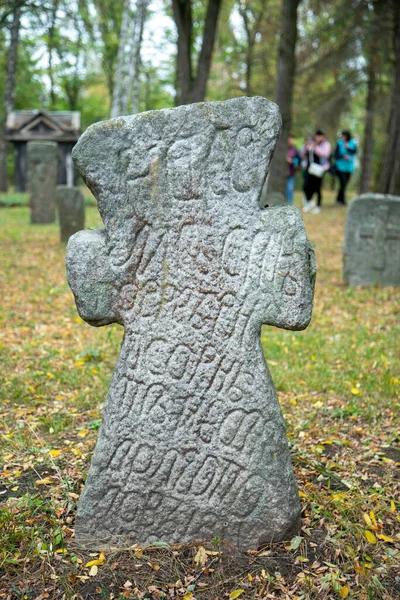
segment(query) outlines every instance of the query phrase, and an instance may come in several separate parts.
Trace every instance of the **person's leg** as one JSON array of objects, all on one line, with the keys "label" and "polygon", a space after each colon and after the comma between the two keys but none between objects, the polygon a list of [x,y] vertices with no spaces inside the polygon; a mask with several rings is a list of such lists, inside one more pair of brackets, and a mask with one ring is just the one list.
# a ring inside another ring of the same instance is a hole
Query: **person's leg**
[{"label": "person's leg", "polygon": [[351,173],[344,173],[342,174],[346,177],[343,178],[344,183],[343,186],[343,204],[346,205],[346,199],[345,194],[346,188],[350,179],[351,175]]},{"label": "person's leg", "polygon": [[320,207],[322,202],[322,184],[323,178],[318,178],[318,180],[316,183],[317,202],[317,206]]},{"label": "person's leg", "polygon": [[311,210],[316,206],[315,201],[311,200],[313,196],[316,191],[316,180],[317,178],[310,174],[308,174],[307,179],[307,183],[304,189],[305,195],[308,203],[304,207],[302,211],[307,212]]},{"label": "person's leg", "polygon": [[345,184],[347,174],[341,171],[337,171],[337,175],[339,180],[339,188],[336,202],[343,205],[345,204],[344,196]]},{"label": "person's leg", "polygon": [[294,191],[295,177],[290,175],[287,179],[286,193],[287,199],[288,204],[292,205],[293,203]]},{"label": "person's leg", "polygon": [[306,196],[306,190],[307,188],[309,175],[307,171],[303,171],[303,190],[305,198]]}]

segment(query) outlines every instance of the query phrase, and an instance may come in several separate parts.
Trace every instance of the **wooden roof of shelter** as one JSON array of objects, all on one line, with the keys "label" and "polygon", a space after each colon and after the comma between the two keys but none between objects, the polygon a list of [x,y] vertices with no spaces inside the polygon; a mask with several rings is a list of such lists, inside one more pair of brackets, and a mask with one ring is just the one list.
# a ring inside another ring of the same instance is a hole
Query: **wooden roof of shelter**
[{"label": "wooden roof of shelter", "polygon": [[6,136],[8,141],[15,142],[26,142],[36,140],[44,140],[62,142],[73,142],[77,141],[81,133],[80,128],[80,112],[76,111],[65,112],[63,111],[51,111],[39,110],[25,111],[21,110],[12,112],[8,115],[6,125]]}]

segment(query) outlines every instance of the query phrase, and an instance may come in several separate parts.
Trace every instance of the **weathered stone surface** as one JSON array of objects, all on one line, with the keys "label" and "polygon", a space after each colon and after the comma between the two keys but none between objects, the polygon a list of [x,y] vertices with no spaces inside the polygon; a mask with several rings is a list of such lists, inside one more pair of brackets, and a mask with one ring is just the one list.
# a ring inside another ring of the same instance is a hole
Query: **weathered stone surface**
[{"label": "weathered stone surface", "polygon": [[69,237],[75,233],[84,229],[85,223],[85,207],[83,194],[78,187],[71,187],[63,185],[57,187],[57,203],[59,216],[61,241],[64,242],[68,241]]},{"label": "weathered stone surface", "polygon": [[57,155],[57,142],[45,142],[33,141],[27,143],[28,181],[28,187],[30,195],[31,223],[45,224],[54,222],[56,217],[56,197],[57,175],[58,160]]},{"label": "weathered stone surface", "polygon": [[377,285],[400,286],[400,197],[380,194],[364,194],[355,198],[350,202],[345,227],[344,258],[344,281],[352,286]]},{"label": "weathered stone surface", "polygon": [[258,200],[281,123],[277,105],[261,98],[243,98],[222,102],[211,102],[116,119],[90,127],[74,148],[74,159],[80,172],[97,198],[105,229],[81,232],[70,238],[67,253],[67,274],[82,318],[95,325],[117,322],[125,327],[125,337],[106,402],[100,435],[76,518],[76,538],[80,543],[103,545],[129,542],[148,543],[158,539],[173,543],[218,536],[242,547],[255,548],[261,543],[289,537],[298,528],[300,508],[282,416],[272,380],[265,363],[259,337],[262,323],[295,330],[306,328],[311,316],[315,270],[314,256],[298,210],[291,207],[259,209]]}]

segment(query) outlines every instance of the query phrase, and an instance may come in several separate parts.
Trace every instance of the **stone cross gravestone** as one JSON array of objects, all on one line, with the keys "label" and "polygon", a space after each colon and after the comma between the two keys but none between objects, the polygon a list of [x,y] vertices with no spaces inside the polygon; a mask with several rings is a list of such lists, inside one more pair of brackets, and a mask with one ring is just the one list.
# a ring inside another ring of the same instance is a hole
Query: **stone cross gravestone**
[{"label": "stone cross gravestone", "polygon": [[364,194],[355,198],[350,202],[345,227],[344,256],[344,279],[346,283],[356,286],[361,285],[377,285],[400,286],[400,197],[380,194]]},{"label": "stone cross gravestone", "polygon": [[71,187],[64,185],[57,186],[57,202],[60,224],[60,231],[61,241],[64,242],[68,241],[69,237],[80,230],[84,229],[85,223],[85,207],[83,194],[78,187]]},{"label": "stone cross gravestone", "polygon": [[54,222],[56,217],[56,195],[57,177],[58,159],[56,142],[50,142],[32,141],[27,143],[28,185],[30,196],[31,224],[44,224]]},{"label": "stone cross gravestone", "polygon": [[259,544],[290,537],[298,529],[300,508],[281,411],[259,340],[262,323],[295,330],[306,328],[311,318],[315,272],[314,256],[298,210],[288,206],[259,210],[258,201],[281,124],[278,106],[260,97],[198,104],[119,118],[91,126],[76,144],[72,158],[96,198],[106,228],[78,233],[68,240],[67,274],[81,317],[94,326],[116,322],[125,326],[124,340],[106,402],[101,430],[76,518],[76,539],[83,544],[101,546],[136,542],[144,545],[158,539],[172,543],[217,536],[245,548],[256,548]]}]

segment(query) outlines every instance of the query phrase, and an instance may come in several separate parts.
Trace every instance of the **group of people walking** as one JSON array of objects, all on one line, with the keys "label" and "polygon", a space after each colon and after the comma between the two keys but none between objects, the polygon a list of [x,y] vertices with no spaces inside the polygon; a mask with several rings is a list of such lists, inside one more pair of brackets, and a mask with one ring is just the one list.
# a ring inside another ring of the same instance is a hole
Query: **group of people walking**
[{"label": "group of people walking", "polygon": [[339,183],[339,188],[336,200],[337,205],[346,206],[345,192],[347,185],[354,170],[355,156],[357,152],[357,146],[349,131],[342,131],[332,154],[332,144],[326,139],[325,132],[321,129],[317,129],[314,135],[309,135],[300,151],[294,146],[294,137],[291,133],[288,138],[287,162],[288,166],[287,187],[287,200],[289,204],[293,203],[295,176],[297,170],[301,168],[303,175],[303,190],[304,194],[303,203],[303,212],[320,213],[322,200],[322,186],[324,175],[328,172],[338,177]]}]

